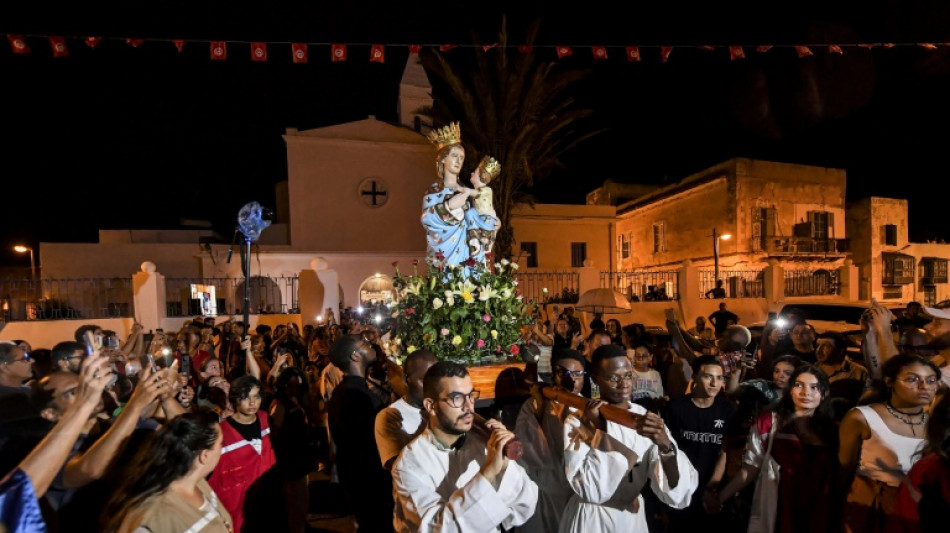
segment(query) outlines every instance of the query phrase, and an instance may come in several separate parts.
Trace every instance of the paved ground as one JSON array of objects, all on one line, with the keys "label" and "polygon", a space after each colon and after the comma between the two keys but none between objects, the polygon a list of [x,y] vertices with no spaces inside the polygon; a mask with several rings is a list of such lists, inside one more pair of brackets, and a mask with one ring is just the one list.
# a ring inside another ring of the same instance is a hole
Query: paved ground
[{"label": "paved ground", "polygon": [[345,506],[343,501],[342,490],[337,484],[331,483],[329,475],[325,471],[313,472],[309,475],[310,503],[310,512],[308,516],[308,523],[310,527],[309,533],[356,533],[356,528],[352,516],[346,513]]}]

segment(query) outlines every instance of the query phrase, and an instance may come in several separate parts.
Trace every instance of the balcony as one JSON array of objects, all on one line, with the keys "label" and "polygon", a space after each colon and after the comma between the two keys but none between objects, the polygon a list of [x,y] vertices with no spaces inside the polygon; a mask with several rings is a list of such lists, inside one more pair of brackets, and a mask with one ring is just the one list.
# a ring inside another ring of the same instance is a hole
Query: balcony
[{"label": "balcony", "polygon": [[769,257],[788,259],[819,260],[834,260],[846,257],[849,251],[849,239],[820,239],[800,237],[769,237],[766,242],[765,251]]}]

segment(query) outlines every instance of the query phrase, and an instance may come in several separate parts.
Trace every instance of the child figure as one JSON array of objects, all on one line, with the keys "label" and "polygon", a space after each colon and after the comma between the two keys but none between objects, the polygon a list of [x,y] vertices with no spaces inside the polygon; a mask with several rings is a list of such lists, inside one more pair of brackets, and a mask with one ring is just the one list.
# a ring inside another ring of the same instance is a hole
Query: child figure
[{"label": "child figure", "polygon": [[[500,174],[501,167],[497,160],[490,156],[485,156],[471,175],[471,181],[474,189],[478,191],[478,195],[472,198],[472,204],[479,217],[490,217],[496,221],[496,228],[498,218],[493,206],[493,190],[487,185]],[[471,256],[477,260],[487,264],[485,254],[493,249],[495,237],[495,231],[489,231],[477,229],[470,229],[468,233]]]}]

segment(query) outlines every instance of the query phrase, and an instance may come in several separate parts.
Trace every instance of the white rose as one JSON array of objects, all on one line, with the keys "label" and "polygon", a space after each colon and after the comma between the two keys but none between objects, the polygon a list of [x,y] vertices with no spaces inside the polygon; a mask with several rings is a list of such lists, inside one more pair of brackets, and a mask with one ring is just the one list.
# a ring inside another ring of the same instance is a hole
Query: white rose
[{"label": "white rose", "polygon": [[505,266],[506,266],[510,263],[509,262],[507,259],[503,258],[501,260],[501,264]]},{"label": "white rose", "polygon": [[444,302],[439,298],[437,297],[435,298],[434,298],[432,303],[434,309],[438,309],[442,307]]}]

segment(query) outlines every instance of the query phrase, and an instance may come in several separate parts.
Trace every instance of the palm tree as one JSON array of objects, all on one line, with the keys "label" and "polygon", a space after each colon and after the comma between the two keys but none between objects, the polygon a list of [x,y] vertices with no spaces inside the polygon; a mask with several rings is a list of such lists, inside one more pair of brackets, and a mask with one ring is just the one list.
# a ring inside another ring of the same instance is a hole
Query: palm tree
[{"label": "palm tree", "polygon": [[[506,25],[504,18],[496,46],[487,50],[479,46],[473,47],[475,64],[471,65],[471,57],[454,52],[451,59],[445,54],[428,47],[422,56],[424,68],[444,84],[447,94],[445,98],[435,99],[433,114],[437,122],[460,121],[468,160],[478,162],[484,153],[495,157],[502,164],[502,174],[491,183],[494,195],[495,209],[501,223],[496,239],[494,253],[496,257],[512,257],[514,236],[510,222],[513,208],[520,203],[531,203],[525,191],[562,166],[559,157],[566,151],[599,132],[574,128],[577,122],[589,116],[593,111],[578,107],[569,91],[573,84],[586,76],[586,71],[567,69],[552,61],[541,60],[531,52],[509,52]],[[528,30],[526,44],[533,44],[539,27],[536,21]]]}]

